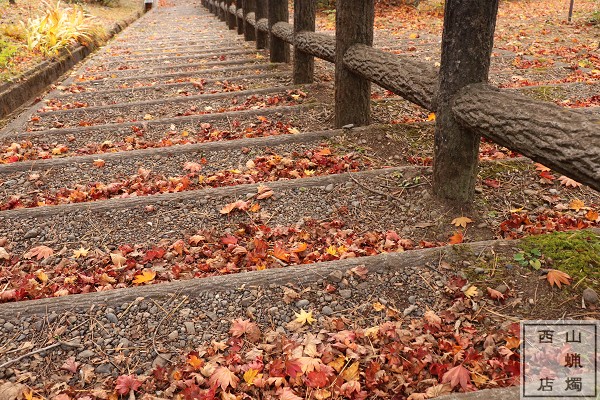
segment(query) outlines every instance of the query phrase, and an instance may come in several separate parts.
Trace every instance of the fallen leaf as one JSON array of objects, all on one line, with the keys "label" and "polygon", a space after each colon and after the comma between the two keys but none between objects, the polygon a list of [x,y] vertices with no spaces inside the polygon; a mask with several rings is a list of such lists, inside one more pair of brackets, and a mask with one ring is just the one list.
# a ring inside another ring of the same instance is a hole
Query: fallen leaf
[{"label": "fallen leaf", "polygon": [[223,207],[220,211],[221,214],[228,214],[234,210],[237,209],[241,210],[245,210],[248,208],[248,204],[246,201],[238,200],[238,201],[231,203],[230,203]]},{"label": "fallen leaf", "polygon": [[153,280],[156,276],[156,272],[152,270],[145,270],[141,272],[143,273],[134,276],[135,279],[132,282],[135,284],[141,284],[149,282]]},{"label": "fallen leaf", "polygon": [[461,227],[466,228],[468,223],[472,223],[473,222],[470,218],[462,216],[460,217],[458,217],[452,220],[451,224],[452,224],[457,227]]},{"label": "fallen leaf", "polygon": [[72,356],[65,360],[65,361],[60,368],[64,370],[68,371],[72,373],[76,373],[80,363],[76,361],[74,356]]},{"label": "fallen leaf", "polygon": [[10,259],[10,255],[9,254],[5,249],[4,247],[0,247],[0,259],[8,260]]},{"label": "fallen leaf", "polygon": [[39,282],[45,283],[49,280],[48,275],[41,269],[40,269],[35,272],[36,277],[41,281]]},{"label": "fallen leaf", "polygon": [[353,381],[358,380],[359,376],[359,367],[360,363],[357,361],[352,364],[341,372],[340,377],[346,381]]},{"label": "fallen leaf", "polygon": [[478,295],[479,293],[478,288],[474,285],[470,285],[464,292],[465,296],[469,298],[471,298]]},{"label": "fallen leaf", "polygon": [[376,302],[372,304],[374,310],[378,312],[379,312],[385,309],[386,307],[382,304],[380,302]]},{"label": "fallen leaf", "polygon": [[120,252],[118,253],[110,253],[111,260],[113,264],[114,265],[119,268],[123,266],[125,264],[126,260],[126,259]]},{"label": "fallen leaf", "polygon": [[561,288],[561,284],[570,285],[571,277],[566,273],[559,270],[554,269],[550,269],[547,274],[547,279],[551,286],[555,285]]},{"label": "fallen leaf", "polygon": [[579,212],[581,209],[585,209],[586,208],[584,202],[578,199],[573,199],[569,204],[569,209]]},{"label": "fallen leaf", "polygon": [[75,250],[73,252],[73,256],[74,258],[85,257],[88,255],[89,249],[86,249],[82,247],[79,248],[81,249]]},{"label": "fallen leaf", "polygon": [[93,165],[99,168],[101,168],[105,166],[105,161],[102,159],[97,159],[93,161]]},{"label": "fallen leaf", "polygon": [[26,259],[32,259],[30,258],[36,257],[37,260],[45,259],[53,255],[54,251],[49,247],[44,245],[40,245],[31,249],[26,253],[22,257]]},{"label": "fallen leaf", "polygon": [[184,165],[183,169],[186,170],[188,170],[193,173],[200,171],[203,167],[202,164],[194,162],[185,162]]},{"label": "fallen leaf", "polygon": [[212,385],[220,386],[223,391],[227,389],[227,387],[231,386],[231,388],[235,389],[240,379],[231,371],[225,367],[221,366],[216,368],[212,375],[211,375],[209,380]]},{"label": "fallen leaf", "polygon": [[135,375],[120,375],[116,380],[116,384],[115,388],[119,394],[127,394],[132,391],[136,391],[143,383],[137,379]]},{"label": "fallen leaf", "polygon": [[143,118],[145,120],[152,120],[153,118],[154,117],[150,114],[145,114]]},{"label": "fallen leaf", "polygon": [[427,121],[435,121],[436,119],[436,114],[434,113],[430,113],[427,118]]},{"label": "fallen leaf", "polygon": [[536,170],[542,172],[547,172],[551,171],[550,168],[547,167],[539,163],[535,163]]},{"label": "fallen leaf", "polygon": [[308,312],[308,313],[302,309],[301,308],[300,313],[295,313],[295,318],[296,316],[295,322],[296,322],[302,325],[305,325],[306,323],[311,324],[317,320],[312,317],[312,311]]},{"label": "fallen leaf", "polygon": [[442,384],[444,385],[435,385],[427,389],[425,393],[426,394],[428,398],[435,398],[444,395],[449,394],[453,391],[452,390],[451,386],[447,384]]},{"label": "fallen leaf", "polygon": [[[585,218],[588,220],[592,222],[599,222],[600,218],[600,216],[598,212],[593,210],[590,210],[586,213]],[[1,257],[1,248],[0,250],[0,259]]]},{"label": "fallen leaf", "polygon": [[574,180],[563,175],[558,178],[559,182],[560,180],[561,185],[563,185],[567,187],[580,187],[583,185],[582,184]]},{"label": "fallen leaf", "polygon": [[451,236],[449,240],[449,244],[459,244],[463,242],[464,238],[464,236],[462,232],[458,231],[453,235]]},{"label": "fallen leaf", "polygon": [[487,291],[489,296],[493,299],[498,299],[496,300],[505,299],[504,294],[496,290],[489,287],[487,287]]},{"label": "fallen leaf", "polygon": [[450,383],[451,387],[453,388],[459,384],[463,390],[466,390],[470,381],[470,372],[464,367],[461,364],[450,369],[444,374],[442,379],[442,383]]},{"label": "fallen leaf", "polygon": [[243,378],[244,380],[248,385],[252,385],[255,379],[257,378],[259,371],[255,369],[251,368],[244,373]]}]

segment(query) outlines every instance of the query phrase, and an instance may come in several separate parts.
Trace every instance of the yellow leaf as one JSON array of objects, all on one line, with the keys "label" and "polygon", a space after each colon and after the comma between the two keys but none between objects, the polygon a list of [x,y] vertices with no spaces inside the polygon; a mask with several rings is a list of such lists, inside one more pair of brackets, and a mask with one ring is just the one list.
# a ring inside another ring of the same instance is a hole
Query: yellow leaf
[{"label": "yellow leaf", "polygon": [[329,366],[333,368],[339,373],[342,369],[344,366],[346,362],[345,357],[341,356],[335,360],[328,363],[328,367]]},{"label": "yellow leaf", "polygon": [[600,220],[600,216],[598,212],[593,210],[590,210],[586,213],[585,218],[588,220],[592,222],[597,222]]},{"label": "yellow leaf", "polygon": [[466,228],[468,223],[472,223],[473,222],[470,218],[462,216],[454,219],[453,219],[451,223],[457,227],[461,226],[464,228]]},{"label": "yellow leaf", "polygon": [[75,250],[73,252],[73,257],[76,258],[82,257],[86,257],[89,251],[89,249],[86,249],[82,247],[79,248],[81,249]]},{"label": "yellow leaf", "polygon": [[305,325],[306,323],[311,324],[316,321],[313,317],[312,315],[312,311],[308,312],[308,313],[302,309],[301,308],[300,313],[295,313],[295,318],[296,316],[295,322],[296,322],[302,325]]},{"label": "yellow leaf", "polygon": [[578,212],[579,211],[586,208],[584,202],[578,199],[574,199],[570,202],[569,207],[569,208]]},{"label": "yellow leaf", "polygon": [[255,379],[257,378],[258,374],[259,371],[255,369],[251,368],[245,372],[243,376],[244,381],[249,385],[252,385]]},{"label": "yellow leaf", "polygon": [[153,280],[154,280],[155,276],[156,276],[156,272],[151,270],[143,270],[141,274],[135,275],[133,282],[135,284],[141,284],[149,282]]},{"label": "yellow leaf", "polygon": [[411,33],[409,36],[410,39],[415,39],[420,37],[421,36],[417,33]]},{"label": "yellow leaf", "polygon": [[465,296],[469,298],[471,298],[478,295],[479,292],[477,287],[473,285],[472,285],[464,291]]},{"label": "yellow leaf", "polygon": [[527,211],[523,208],[525,207],[521,207],[519,208],[511,209],[510,212],[513,213],[517,213]]},{"label": "yellow leaf", "polygon": [[326,249],[326,253],[331,255],[333,256],[337,256],[338,253],[336,248],[333,244]]},{"label": "yellow leaf", "polygon": [[288,132],[291,134],[300,134],[300,132],[297,128],[293,127],[292,128],[288,128]]},{"label": "yellow leaf", "polygon": [[376,302],[372,304],[374,310],[378,312],[384,310],[386,307],[382,304],[380,302]]},{"label": "yellow leaf", "polygon": [[434,113],[430,113],[428,116],[427,120],[430,121],[435,121],[436,119],[436,114]]},{"label": "yellow leaf", "polygon": [[305,168],[304,173],[306,176],[310,176],[314,175],[316,171],[314,170],[306,170]]},{"label": "yellow leaf", "polygon": [[355,362],[343,371],[340,375],[345,381],[354,381],[358,380],[359,376],[359,361]]},{"label": "yellow leaf", "polygon": [[41,269],[40,269],[35,272],[36,277],[43,283],[45,283],[48,281],[48,277],[46,273]]},{"label": "yellow leaf", "polygon": [[145,114],[143,118],[145,120],[152,120],[153,118],[154,117],[150,114]]}]

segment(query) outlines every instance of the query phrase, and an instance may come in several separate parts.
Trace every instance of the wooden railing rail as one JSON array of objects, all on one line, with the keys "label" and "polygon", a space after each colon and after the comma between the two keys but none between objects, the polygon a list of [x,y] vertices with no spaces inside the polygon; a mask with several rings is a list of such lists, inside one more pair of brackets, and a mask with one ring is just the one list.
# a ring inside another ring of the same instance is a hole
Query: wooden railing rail
[{"label": "wooden railing rail", "polygon": [[480,137],[484,136],[510,149],[521,153],[600,192],[600,116],[596,113],[566,109],[549,103],[532,100],[514,92],[490,87],[487,82],[499,0],[446,0],[441,65],[439,70],[430,64],[373,48],[374,0],[336,0],[336,36],[315,32],[315,0],[294,0],[294,24],[289,24],[288,0],[234,0],[219,2],[215,0],[202,0],[203,5],[228,23],[230,30],[236,25],[247,40],[256,40],[257,49],[269,48],[271,62],[290,62],[290,44],[294,47],[294,83],[311,83],[314,78],[314,57],[335,63],[335,126],[339,127],[351,124],[358,126],[370,123],[370,83],[374,83],[436,114],[436,128],[434,152],[434,190],[438,197],[464,204],[473,200]]}]

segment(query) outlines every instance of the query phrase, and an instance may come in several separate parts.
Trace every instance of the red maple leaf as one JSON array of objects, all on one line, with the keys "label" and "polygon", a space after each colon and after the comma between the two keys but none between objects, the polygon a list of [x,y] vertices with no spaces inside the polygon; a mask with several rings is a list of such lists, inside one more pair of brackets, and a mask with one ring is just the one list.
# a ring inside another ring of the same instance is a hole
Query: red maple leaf
[{"label": "red maple leaf", "polygon": [[459,384],[463,390],[466,390],[469,384],[470,380],[470,372],[465,368],[461,364],[450,369],[444,374],[442,379],[442,383],[449,383],[453,388]]},{"label": "red maple leaf", "polygon": [[135,375],[120,375],[116,380],[116,384],[115,388],[119,394],[127,394],[131,391],[135,391],[142,385],[141,381],[137,379]]}]

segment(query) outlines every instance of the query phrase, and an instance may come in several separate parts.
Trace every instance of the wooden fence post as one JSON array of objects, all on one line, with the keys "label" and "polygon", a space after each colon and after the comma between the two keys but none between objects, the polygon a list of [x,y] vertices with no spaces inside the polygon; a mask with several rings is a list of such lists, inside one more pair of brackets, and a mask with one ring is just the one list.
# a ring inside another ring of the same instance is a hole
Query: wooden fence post
[{"label": "wooden fence post", "polygon": [[[294,32],[310,31],[314,33],[316,25],[315,21],[316,15],[316,0],[294,0]],[[294,47],[293,83],[298,84],[313,83],[314,79],[314,58],[313,56],[301,51]]]},{"label": "wooden fence post", "polygon": [[222,21],[226,21],[226,13],[224,9],[223,8],[225,3],[224,0],[217,2],[218,11],[218,15],[220,20]]},{"label": "wooden fence post", "polygon": [[335,67],[335,124],[337,128],[350,124],[358,126],[370,124],[370,105],[371,85],[369,81],[350,72],[345,66],[343,60],[344,54],[352,45],[361,44],[372,46],[373,40],[374,18],[374,0],[336,0],[336,44]]},{"label": "wooden fence post", "polygon": [[257,23],[256,36],[256,49],[266,49],[268,42],[268,33],[258,29],[258,20],[268,17],[267,0],[256,0],[257,4],[256,5],[255,18]]},{"label": "wooden fence post", "polygon": [[465,204],[473,200],[477,171],[480,137],[461,127],[454,119],[451,109],[452,99],[460,89],[470,84],[487,81],[499,0],[482,1],[478,0],[446,0],[442,44],[441,66],[439,76],[438,106],[436,116],[435,142],[434,147],[433,180],[434,192],[438,198],[450,200],[458,204]]},{"label": "wooden fence post", "polygon": [[270,58],[270,62],[283,62],[288,63],[290,60],[290,47],[288,43],[272,34],[272,27],[278,22],[289,22],[289,12],[287,0],[268,0],[268,17],[270,33],[269,36]]},{"label": "wooden fence post", "polygon": [[244,23],[243,18],[239,17],[237,13],[239,12],[239,10],[243,8],[243,0],[236,0],[236,15],[237,33],[239,34],[243,34],[244,32]]},{"label": "wooden fence post", "polygon": [[248,13],[255,12],[256,6],[256,0],[243,0],[243,13],[244,33],[244,37],[245,41],[254,41],[256,38],[256,34],[255,27],[250,24],[247,20]]},{"label": "wooden fence post", "polygon": [[236,19],[235,15],[230,12],[230,8],[234,2],[234,0],[226,0],[226,18],[228,26],[229,29],[232,30],[236,28]]}]

